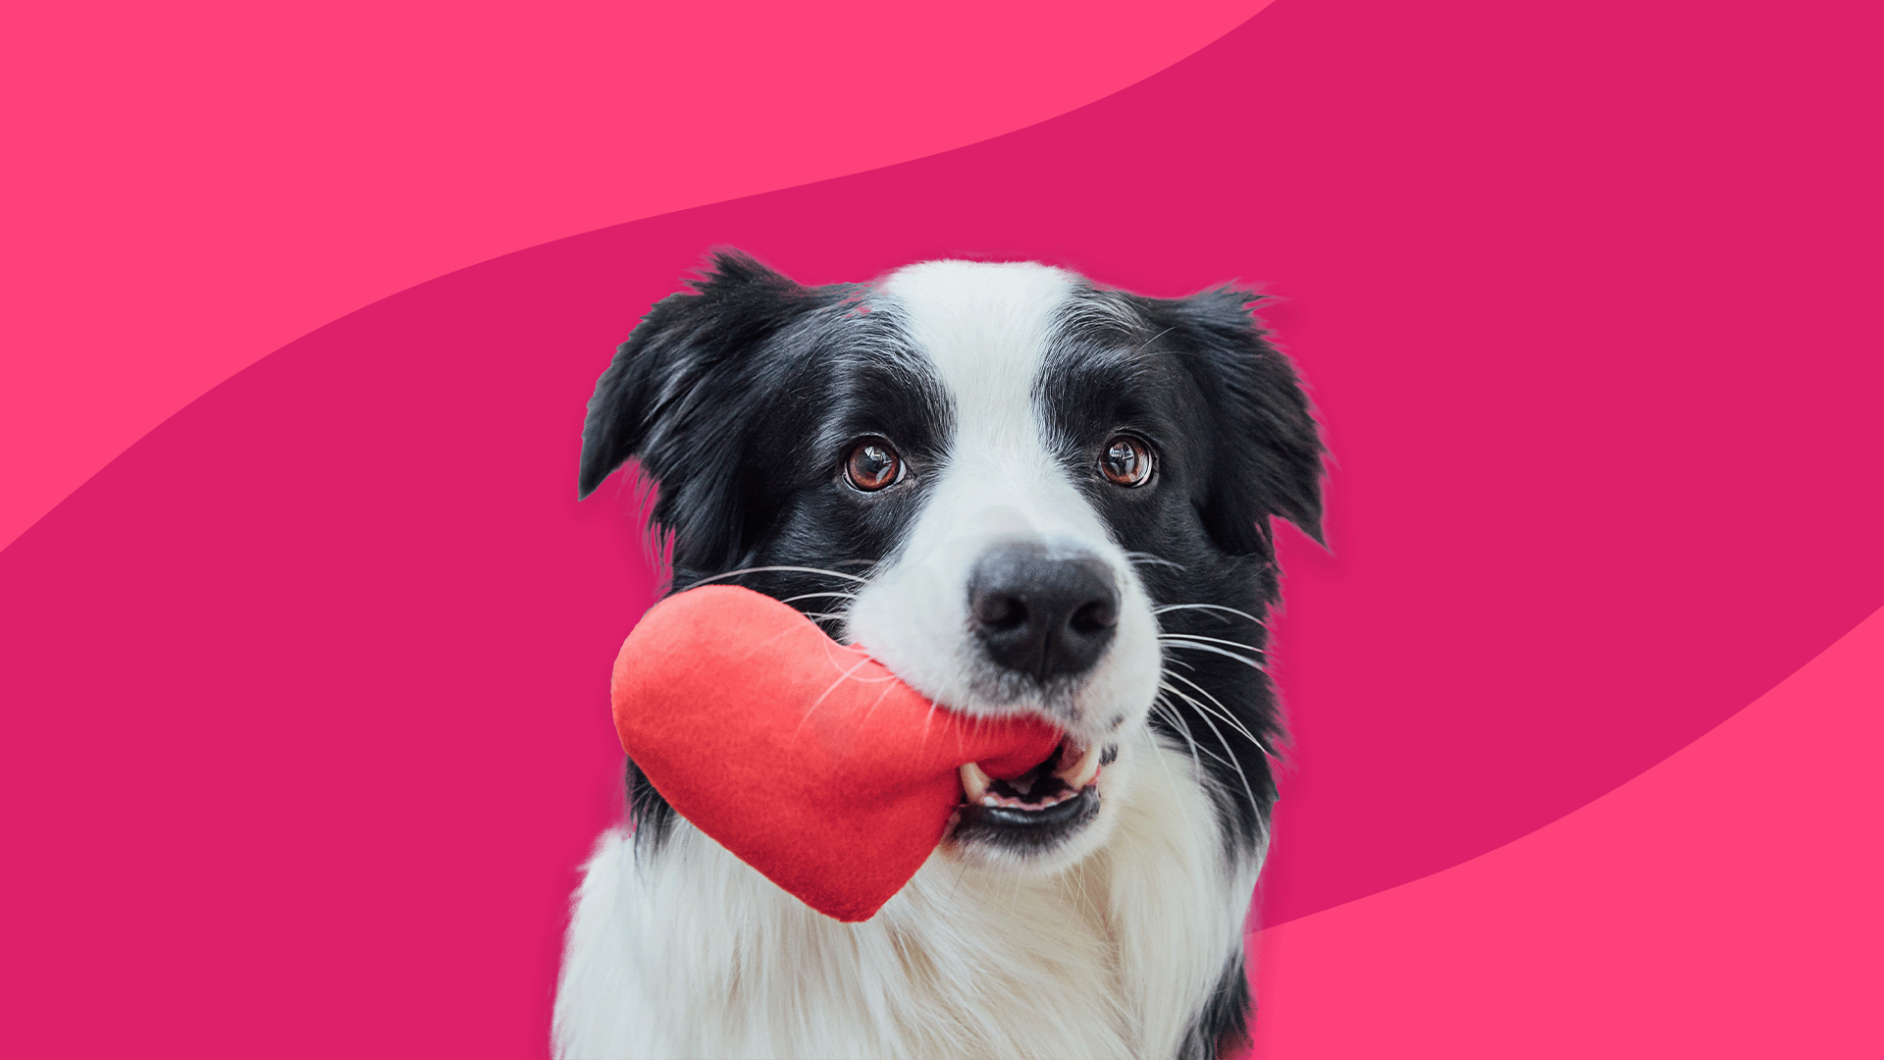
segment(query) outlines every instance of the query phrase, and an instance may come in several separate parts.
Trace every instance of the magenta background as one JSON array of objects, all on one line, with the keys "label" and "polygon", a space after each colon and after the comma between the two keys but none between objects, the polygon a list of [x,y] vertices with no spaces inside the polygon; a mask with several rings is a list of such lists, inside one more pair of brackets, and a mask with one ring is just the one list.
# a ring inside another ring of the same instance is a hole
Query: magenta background
[{"label": "magenta background", "polygon": [[1261,932],[1251,940],[1257,1000],[1256,1057],[1408,1057],[1561,1060],[1591,1057],[1875,1057],[1884,1053],[1884,1029],[1875,1017],[1884,917],[1876,898],[1884,889],[1884,806],[1876,759],[1884,728],[1884,611],[1879,611],[1777,687],[1689,746],[1614,791],[1513,843],[1430,877]]},{"label": "magenta background", "polygon": [[1194,51],[1257,12],[1268,0],[1192,0],[1160,5],[1072,0],[976,0],[888,5],[872,0],[671,4],[584,0],[454,2],[450,0],[292,0],[260,6],[235,0],[174,0],[159,7],[112,0],[10,6],[0,13],[0,99],[0,133],[18,163],[0,169],[7,207],[0,215],[0,454],[7,458],[0,498],[0,548],[160,421],[243,367],[334,318],[425,280],[527,246],[616,223],[904,161],[1015,130],[1123,88]]},{"label": "magenta background", "polygon": [[[1329,555],[1289,535],[1278,669],[1297,739],[1264,894],[1264,920],[1279,925],[1466,863],[1580,810],[1741,711],[1884,604],[1884,471],[1876,313],[1876,16],[1855,5],[1758,12],[1678,3],[1530,10],[1498,4],[1283,0],[1216,44],[1117,95],[1020,132],[916,162],[589,232],[454,272],[338,319],[245,370],[149,434],[0,554],[0,687],[14,701],[0,753],[14,875],[6,940],[21,1050],[251,1052],[541,1053],[563,906],[583,851],[619,807],[619,758],[605,711],[608,661],[651,592],[625,489],[576,505],[573,484],[582,402],[615,341],[713,243],[743,246],[807,282],[856,279],[926,254],[1043,257],[1132,289],[1175,295],[1238,276],[1282,297],[1268,315],[1314,387],[1338,464],[1330,481]],[[1755,742],[1714,769],[1711,806],[1783,801]],[[1827,890],[1809,875],[1740,912],[1752,923],[1784,922],[1820,907]],[[1652,889],[1675,870],[1605,846],[1612,828],[1574,848]],[[1876,811],[1875,783],[1828,810],[1847,824]],[[1506,896],[1556,871],[1549,864],[1488,890]],[[1877,970],[1823,960],[1828,984]]]}]

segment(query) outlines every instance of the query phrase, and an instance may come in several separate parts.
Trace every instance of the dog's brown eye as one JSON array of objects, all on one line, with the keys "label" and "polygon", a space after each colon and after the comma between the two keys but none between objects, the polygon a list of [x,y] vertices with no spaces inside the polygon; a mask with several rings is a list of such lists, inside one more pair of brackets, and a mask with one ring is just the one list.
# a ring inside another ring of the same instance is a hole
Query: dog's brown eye
[{"label": "dog's brown eye", "polygon": [[896,482],[901,477],[903,468],[901,459],[888,442],[880,438],[871,438],[859,442],[852,450],[846,462],[846,475],[851,485],[860,490],[870,492],[880,490]]},{"label": "dog's brown eye", "polygon": [[1107,479],[1120,486],[1129,487],[1141,486],[1150,479],[1153,468],[1153,455],[1147,443],[1131,435],[1119,434],[1109,439],[1100,459],[1100,469]]}]

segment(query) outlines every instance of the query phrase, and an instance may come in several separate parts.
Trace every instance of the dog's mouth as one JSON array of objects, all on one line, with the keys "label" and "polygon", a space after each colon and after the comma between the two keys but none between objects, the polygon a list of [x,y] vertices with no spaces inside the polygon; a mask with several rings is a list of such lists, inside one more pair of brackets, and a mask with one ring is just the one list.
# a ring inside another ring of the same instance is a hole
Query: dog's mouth
[{"label": "dog's mouth", "polygon": [[977,763],[964,764],[960,770],[966,805],[1037,813],[1077,797],[1080,792],[1095,785],[1102,766],[1102,750],[1099,746],[1083,747],[1070,737],[1062,740],[1049,757],[1021,776],[1010,779],[991,778]]},{"label": "dog's mouth", "polygon": [[1098,814],[1100,799],[1098,781],[1103,766],[1116,759],[1117,746],[1083,745],[1068,736],[1049,757],[1024,774],[1010,779],[992,778],[974,762],[961,766],[963,796],[952,835],[958,843],[983,843],[1017,853],[1043,851],[1057,845],[1090,823]]}]

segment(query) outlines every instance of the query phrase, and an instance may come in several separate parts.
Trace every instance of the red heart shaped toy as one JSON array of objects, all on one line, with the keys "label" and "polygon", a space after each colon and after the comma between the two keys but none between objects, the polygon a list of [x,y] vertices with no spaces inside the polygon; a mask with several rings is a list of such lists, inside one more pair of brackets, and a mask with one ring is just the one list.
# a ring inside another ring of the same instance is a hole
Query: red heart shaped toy
[{"label": "red heart shaped toy", "polygon": [[1053,754],[1062,734],[1036,719],[974,719],[936,707],[859,649],[840,645],[804,616],[777,600],[741,587],[707,586],[673,595],[648,611],[623,645],[612,675],[614,721],[624,750],[677,812],[751,866],[820,912],[846,922],[867,920],[914,875],[942,839],[961,794],[959,767],[975,761],[992,777],[1018,777]]}]

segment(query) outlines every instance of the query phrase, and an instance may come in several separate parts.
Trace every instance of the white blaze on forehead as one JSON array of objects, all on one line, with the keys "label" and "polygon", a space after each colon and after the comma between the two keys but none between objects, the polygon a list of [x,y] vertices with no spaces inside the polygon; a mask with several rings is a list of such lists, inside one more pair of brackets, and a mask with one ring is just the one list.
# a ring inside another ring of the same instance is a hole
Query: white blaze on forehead
[{"label": "white blaze on forehead", "polygon": [[957,442],[995,436],[1010,445],[1039,440],[1031,396],[1058,314],[1073,293],[1073,279],[1066,272],[1036,264],[995,264],[945,261],[913,265],[894,274],[882,288],[902,305],[907,332],[917,348],[932,361],[941,380],[952,395],[957,424]]},{"label": "white blaze on forehead", "polygon": [[944,480],[931,487],[949,496],[934,499],[929,508],[980,521],[978,537],[1005,535],[1046,539],[1073,532],[1085,536],[1102,529],[1057,465],[1033,395],[1060,314],[1075,291],[1075,278],[1062,271],[1033,263],[1001,264],[943,261],[915,265],[895,273],[881,288],[899,303],[906,332],[917,349],[931,362],[950,399],[953,421]]}]

